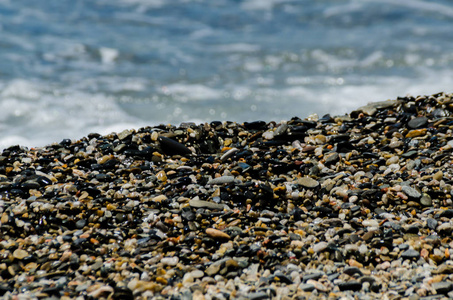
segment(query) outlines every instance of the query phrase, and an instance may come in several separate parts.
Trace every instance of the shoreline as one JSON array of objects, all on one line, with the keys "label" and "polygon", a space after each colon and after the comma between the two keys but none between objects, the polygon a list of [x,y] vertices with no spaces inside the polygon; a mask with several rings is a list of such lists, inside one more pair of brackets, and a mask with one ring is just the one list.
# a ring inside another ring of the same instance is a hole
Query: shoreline
[{"label": "shoreline", "polygon": [[312,116],[303,120],[295,117],[285,122],[218,122],[147,127],[105,135],[91,134],[79,140],[66,140],[47,146],[28,149],[18,146],[6,147],[0,156],[0,216],[1,228],[0,251],[0,294],[6,298],[21,294],[22,299],[73,299],[78,297],[120,299],[269,299],[333,299],[357,297],[361,299],[440,299],[453,297],[453,239],[452,171],[453,135],[453,94],[439,93],[431,96],[403,97],[393,100],[371,103],[343,116]]}]

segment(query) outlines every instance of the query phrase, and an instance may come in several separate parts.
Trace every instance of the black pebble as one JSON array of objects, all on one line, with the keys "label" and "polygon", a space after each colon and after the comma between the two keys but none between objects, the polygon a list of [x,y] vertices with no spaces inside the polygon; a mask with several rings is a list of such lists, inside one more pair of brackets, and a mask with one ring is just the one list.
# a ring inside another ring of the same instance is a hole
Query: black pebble
[{"label": "black pebble", "polygon": [[176,141],[166,137],[159,137],[160,146],[164,154],[171,155],[185,155],[190,154],[193,152],[189,149],[184,145]]},{"label": "black pebble", "polygon": [[345,282],[338,284],[340,291],[350,290],[354,291],[358,291],[361,290],[362,286],[362,283],[355,281],[348,281],[350,282]]}]

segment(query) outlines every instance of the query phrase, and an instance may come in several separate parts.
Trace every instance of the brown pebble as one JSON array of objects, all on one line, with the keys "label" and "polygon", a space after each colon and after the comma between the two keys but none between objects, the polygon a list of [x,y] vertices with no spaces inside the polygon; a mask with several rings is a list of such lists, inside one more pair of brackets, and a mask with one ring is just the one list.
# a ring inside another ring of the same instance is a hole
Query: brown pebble
[{"label": "brown pebble", "polygon": [[213,228],[209,228],[207,229],[206,230],[206,234],[207,234],[211,237],[215,239],[230,239],[231,237],[227,234],[219,230]]}]

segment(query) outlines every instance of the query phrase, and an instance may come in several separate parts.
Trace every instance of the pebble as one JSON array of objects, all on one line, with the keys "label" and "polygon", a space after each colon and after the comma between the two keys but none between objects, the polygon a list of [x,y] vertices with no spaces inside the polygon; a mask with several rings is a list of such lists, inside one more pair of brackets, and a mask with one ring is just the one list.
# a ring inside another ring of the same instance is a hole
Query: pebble
[{"label": "pebble", "polygon": [[165,257],[160,260],[162,264],[170,266],[176,266],[178,264],[179,260],[179,258],[177,257]]},{"label": "pebble", "polygon": [[16,249],[15,251],[14,249],[13,256],[15,258],[21,260],[30,255],[29,254],[27,251],[20,249]]},{"label": "pebble", "polygon": [[416,129],[424,127],[428,122],[428,118],[423,116],[424,117],[418,117],[411,119],[408,123],[408,127],[414,129]]},{"label": "pebble", "polygon": [[297,184],[298,184],[306,188],[315,188],[319,186],[319,182],[315,180],[310,177],[305,176],[297,180]]},{"label": "pebble", "polygon": [[206,228],[206,234],[207,234],[211,237],[215,239],[220,239],[218,240],[227,239],[231,239],[230,235],[229,235],[226,233],[216,229],[212,228],[208,228],[207,230]]},{"label": "pebble", "polygon": [[401,257],[407,259],[419,258],[420,257],[420,253],[417,251],[413,249],[409,249],[401,253]]},{"label": "pebble", "polygon": [[207,184],[210,185],[216,185],[225,184],[234,183],[235,181],[235,180],[234,176],[223,176],[221,177],[215,178],[208,181]]},{"label": "pebble", "polygon": [[326,242],[320,242],[314,245],[313,246],[313,251],[316,252],[321,252],[325,250],[326,250],[326,249],[328,245],[328,243]]},{"label": "pebble", "polygon": [[403,185],[402,190],[407,196],[411,198],[418,199],[421,197],[421,194],[415,189],[409,186],[404,186]]},{"label": "pebble", "polygon": [[195,199],[193,199],[189,201],[189,205],[194,208],[205,208],[215,210],[223,210],[225,206],[223,204],[219,204],[207,201]]}]

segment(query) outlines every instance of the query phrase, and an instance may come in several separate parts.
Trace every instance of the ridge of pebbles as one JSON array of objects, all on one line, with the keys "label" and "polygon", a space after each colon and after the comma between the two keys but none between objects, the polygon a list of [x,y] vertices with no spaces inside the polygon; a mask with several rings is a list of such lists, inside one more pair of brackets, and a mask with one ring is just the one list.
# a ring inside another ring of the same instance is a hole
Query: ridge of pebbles
[{"label": "ridge of pebbles", "polygon": [[0,154],[0,292],[5,298],[32,299],[270,299],[453,299],[453,220],[452,190],[453,178],[453,94],[440,93],[432,96],[406,97],[367,105],[343,116],[311,116],[304,120],[296,117],[284,122],[214,122],[203,124],[184,123],[179,126],[162,125],[106,135],[92,134],[79,140],[67,140],[40,148],[9,147]]}]

